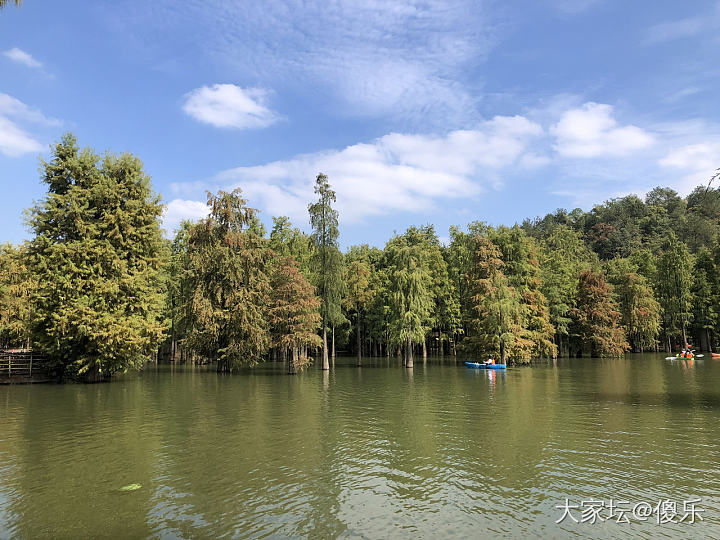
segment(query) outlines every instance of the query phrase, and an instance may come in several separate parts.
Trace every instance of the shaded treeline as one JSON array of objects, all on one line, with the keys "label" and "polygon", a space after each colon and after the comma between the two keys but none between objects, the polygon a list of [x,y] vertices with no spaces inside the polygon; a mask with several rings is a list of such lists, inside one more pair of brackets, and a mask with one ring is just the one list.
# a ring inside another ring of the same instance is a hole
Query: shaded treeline
[{"label": "shaded treeline", "polygon": [[33,346],[47,354],[60,373],[93,379],[138,366],[156,354],[175,361],[216,362],[221,372],[268,360],[285,360],[291,373],[304,368],[315,356],[327,370],[338,349],[355,354],[359,366],[364,356],[402,355],[404,365],[411,367],[416,357],[437,354],[497,355],[503,362],[528,363],[532,358],[574,355],[618,356],[629,350],[670,350],[690,342],[710,350],[716,341],[720,300],[720,191],[702,186],[684,199],[668,188],[654,188],[643,201],[635,195],[611,200],[588,211],[561,211],[511,227],[492,227],[476,220],[463,230],[452,226],[449,241],[443,246],[432,224],[412,228],[391,238],[382,249],[361,244],[341,253],[335,195],[326,176],[319,173],[315,186],[317,201],[309,206],[310,235],[293,226],[287,217],[275,217],[269,235],[239,190],[208,195],[208,217],[196,223],[184,222],[171,241],[163,240],[159,224],[162,208],[138,159],[129,154],[100,156],[78,148],[74,137],[67,135],[55,146],[52,161],[42,163],[48,194],[27,213],[34,238],[21,246],[4,245],[0,253],[0,346]]}]

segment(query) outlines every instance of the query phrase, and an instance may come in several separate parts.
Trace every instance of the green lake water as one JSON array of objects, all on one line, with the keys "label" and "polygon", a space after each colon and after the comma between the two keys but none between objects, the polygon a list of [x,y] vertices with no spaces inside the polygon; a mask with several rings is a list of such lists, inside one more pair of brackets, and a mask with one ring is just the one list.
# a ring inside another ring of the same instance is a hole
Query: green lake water
[{"label": "green lake water", "polygon": [[[400,367],[398,359],[366,359],[367,365],[358,370],[351,359],[339,359],[330,373],[313,368],[297,376],[287,376],[280,364],[268,364],[233,375],[220,375],[207,368],[159,366],[100,385],[17,385],[0,387],[0,537],[26,538],[147,537],[314,537],[412,538],[589,537],[599,538],[720,537],[720,361],[665,361],[662,355],[632,355],[622,359],[572,359],[498,372],[471,370],[451,358],[419,360],[411,371]],[[643,502],[676,501],[680,518],[683,501],[697,499],[703,522],[658,525],[654,514],[648,521],[576,523],[569,518],[557,525],[565,499],[576,505],[592,499],[627,507]],[[140,489],[120,491],[130,484],[140,484]]]}]

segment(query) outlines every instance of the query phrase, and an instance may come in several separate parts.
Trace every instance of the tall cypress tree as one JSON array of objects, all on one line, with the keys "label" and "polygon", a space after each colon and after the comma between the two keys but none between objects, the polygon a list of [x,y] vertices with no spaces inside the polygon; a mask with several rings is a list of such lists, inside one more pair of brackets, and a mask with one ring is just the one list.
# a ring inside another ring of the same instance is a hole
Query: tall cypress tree
[{"label": "tall cypress tree", "polygon": [[602,273],[589,269],[580,272],[576,303],[576,307],[570,310],[573,321],[573,328],[580,339],[583,348],[589,348],[591,356],[620,356],[630,348],[625,339],[625,333],[618,323],[621,315],[613,298],[613,291]]},{"label": "tall cypress tree", "polygon": [[191,295],[186,309],[190,326],[187,344],[195,352],[207,358],[217,360],[217,370],[225,372],[234,371],[242,365],[253,365],[261,361],[270,344],[269,306],[270,302],[270,279],[269,264],[271,253],[257,221],[256,210],[249,208],[239,188],[230,193],[219,191],[217,195],[208,194],[209,217],[193,227],[190,233],[188,252]]},{"label": "tall cypress tree", "polygon": [[645,277],[638,273],[636,268],[629,259],[614,259],[608,263],[609,278],[613,287],[621,315],[621,323],[633,349],[642,352],[655,346],[660,326],[660,304],[655,300],[653,292]]},{"label": "tall cypress tree", "polygon": [[540,271],[535,241],[527,236],[519,226],[511,227],[500,227],[491,235],[492,241],[501,249],[504,265],[504,272],[510,284],[518,294],[520,305],[520,327],[509,356],[526,363],[534,356],[555,357],[558,347],[553,343],[555,329],[551,322],[547,299],[541,290]]},{"label": "tall cypress tree", "polygon": [[432,308],[432,293],[429,288],[430,276],[427,267],[427,263],[424,259],[425,254],[420,245],[408,245],[403,238],[394,238],[388,244],[386,250],[389,262],[388,266],[390,286],[390,304],[391,314],[390,331],[395,343],[405,346],[405,367],[413,368],[413,346],[417,343],[422,343],[427,332]]},{"label": "tall cypress tree", "polygon": [[503,273],[504,265],[500,249],[486,236],[478,235],[475,241],[475,249],[472,268],[467,277],[470,285],[473,316],[470,322],[470,333],[466,347],[477,350],[499,353],[501,362],[505,363],[508,354],[521,331],[522,313],[520,298],[516,290],[509,284],[507,276]]},{"label": "tall cypress tree", "polygon": [[718,273],[717,265],[709,249],[702,247],[697,254],[694,272],[694,281],[692,292],[694,299],[694,321],[695,335],[700,338],[701,348],[705,350],[712,350],[714,332],[720,319],[720,308],[717,295]]},{"label": "tall cypress tree", "polygon": [[48,187],[47,197],[31,209],[29,220],[35,235],[29,246],[30,267],[39,284],[34,295],[35,311],[33,323],[34,341],[56,366],[69,374],[81,374],[91,380],[101,376],[141,365],[155,349],[164,333],[160,319],[163,301],[160,277],[162,240],[159,222],[162,210],[159,198],[153,191],[139,159],[129,154],[118,156],[108,153],[102,159],[89,149],[79,150],[74,136],[68,134],[53,148],[53,160],[43,163],[44,181]]},{"label": "tall cypress tree", "polygon": [[317,328],[320,323],[319,307],[321,303],[314,293],[314,288],[299,270],[292,257],[279,257],[273,265],[271,282],[272,290],[271,296],[270,319],[272,327],[272,346],[292,352],[288,365],[289,373],[294,374],[309,364],[307,347],[320,345],[320,339],[317,334]]},{"label": "tall cypress tree", "polygon": [[332,207],[332,203],[337,202],[335,192],[331,189],[326,175],[321,173],[317,175],[314,191],[319,197],[317,202],[308,206],[310,220],[313,230],[313,239],[315,244],[314,271],[318,294],[321,300],[320,310],[322,322],[322,338],[323,370],[329,369],[329,360],[327,340],[327,334],[328,324],[337,324],[342,318],[341,303],[343,287],[343,258],[338,246],[338,212]]},{"label": "tall cypress tree", "polygon": [[658,299],[663,309],[663,320],[667,347],[671,348],[673,337],[682,337],[682,348],[687,344],[687,326],[692,316],[692,271],[694,264],[685,244],[679,240],[674,233],[670,232],[662,246],[662,253],[658,265],[657,281]]},{"label": "tall cypress tree", "polygon": [[345,299],[346,308],[350,311],[354,311],[355,315],[355,324],[357,355],[358,366],[362,365],[362,345],[361,340],[362,320],[373,298],[373,292],[370,286],[371,269],[368,262],[355,260],[350,262],[346,268],[345,279],[347,286],[347,295]]}]

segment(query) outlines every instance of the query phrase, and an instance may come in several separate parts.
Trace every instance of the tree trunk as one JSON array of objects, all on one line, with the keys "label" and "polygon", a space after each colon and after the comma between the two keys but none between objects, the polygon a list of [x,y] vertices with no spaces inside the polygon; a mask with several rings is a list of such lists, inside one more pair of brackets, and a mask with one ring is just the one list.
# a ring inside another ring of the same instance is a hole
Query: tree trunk
[{"label": "tree trunk", "polygon": [[705,333],[707,345],[707,350],[708,352],[712,352],[712,343],[711,341],[709,328],[705,327]]},{"label": "tree trunk", "polygon": [[327,338],[327,333],[325,325],[323,323],[323,330],[322,334],[323,340],[322,351],[323,361],[322,370],[330,370],[329,363],[328,351]]},{"label": "tree trunk", "polygon": [[412,368],[414,367],[413,356],[413,349],[411,340],[408,337],[407,342],[406,358],[405,367],[408,368]]},{"label": "tree trunk", "polygon": [[427,350],[426,339],[423,339],[422,347],[423,359],[424,360],[428,359],[427,358]]},{"label": "tree trunk", "polygon": [[288,373],[291,374],[295,374],[297,373],[297,369],[298,351],[297,347],[293,347],[292,350],[292,356],[288,364]]},{"label": "tree trunk", "polygon": [[506,356],[505,345],[502,340],[501,342],[500,340],[500,356],[501,364],[506,364]]},{"label": "tree trunk", "polygon": [[360,314],[358,310],[357,315],[357,326],[356,330],[357,338],[357,364],[359,368],[362,364],[362,358],[361,339],[361,335]]},{"label": "tree trunk", "polygon": [[331,356],[333,360],[334,361],[336,357],[335,342],[335,327],[333,324],[332,329],[332,347]]},{"label": "tree trunk", "polygon": [[682,347],[685,348],[688,343],[687,339],[685,325],[683,320],[682,331],[683,344]]}]

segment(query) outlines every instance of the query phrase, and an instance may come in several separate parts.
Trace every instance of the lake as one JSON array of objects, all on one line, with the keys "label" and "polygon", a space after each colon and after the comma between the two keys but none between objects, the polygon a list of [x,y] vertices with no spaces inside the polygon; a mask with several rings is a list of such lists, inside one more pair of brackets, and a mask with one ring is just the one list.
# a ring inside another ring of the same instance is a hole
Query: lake
[{"label": "lake", "polygon": [[[720,537],[720,361],[665,361],[662,355],[630,355],[623,359],[570,359],[495,372],[469,369],[450,357],[417,359],[415,369],[403,370],[397,358],[367,359],[360,370],[350,358],[339,358],[329,374],[314,367],[296,376],[286,375],[281,364],[267,364],[232,375],[219,375],[207,367],[155,366],[107,384],[0,386],[0,537],[36,538],[133,537],[362,537],[366,538],[565,537],[590,536],[597,538]],[[683,523],[659,523],[657,507],[642,521],[645,504],[663,507],[662,517],[672,519],[672,503]],[[693,506],[703,521],[689,524]],[[565,506],[573,506],[568,517],[558,524]],[[594,507],[596,516],[614,518],[590,523]],[[120,491],[132,483],[139,489]]]}]

